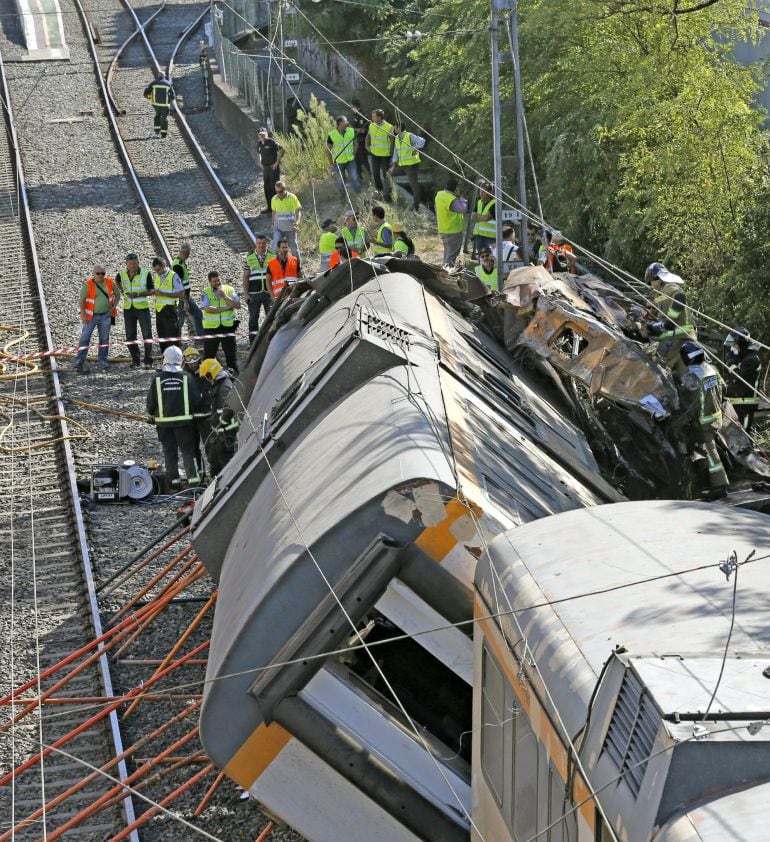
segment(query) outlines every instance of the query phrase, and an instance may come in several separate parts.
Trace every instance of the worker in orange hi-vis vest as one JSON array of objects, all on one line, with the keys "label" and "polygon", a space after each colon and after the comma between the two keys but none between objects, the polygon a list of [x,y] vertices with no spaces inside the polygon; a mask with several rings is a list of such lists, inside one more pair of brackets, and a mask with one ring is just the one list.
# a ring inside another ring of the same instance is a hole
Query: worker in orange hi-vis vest
[{"label": "worker in orange hi-vis vest", "polygon": [[92,276],[83,282],[80,293],[80,319],[83,325],[79,342],[79,349],[76,356],[75,369],[80,373],[87,373],[85,363],[92,334],[96,328],[98,332],[98,347],[97,366],[102,367],[107,365],[108,349],[111,324],[117,312],[116,306],[120,296],[120,287],[111,277],[107,277],[104,265],[96,264],[93,270]]},{"label": "worker in orange hi-vis vest", "polygon": [[273,298],[278,298],[287,284],[292,285],[303,276],[299,258],[289,253],[289,244],[286,238],[278,240],[278,247],[277,256],[268,262],[267,277]]}]

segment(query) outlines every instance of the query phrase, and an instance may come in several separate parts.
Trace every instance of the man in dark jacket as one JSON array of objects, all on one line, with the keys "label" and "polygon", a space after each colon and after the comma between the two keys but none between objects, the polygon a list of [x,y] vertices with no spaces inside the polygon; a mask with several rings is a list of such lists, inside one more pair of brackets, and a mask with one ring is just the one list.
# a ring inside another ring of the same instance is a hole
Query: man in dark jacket
[{"label": "man in dark jacket", "polygon": [[200,375],[209,384],[211,413],[210,418],[211,431],[206,442],[206,455],[211,476],[216,477],[235,453],[237,444],[238,419],[233,410],[228,404],[228,398],[233,388],[233,381],[228,371],[215,359],[205,359],[200,368]]},{"label": "man in dark jacket", "polygon": [[761,368],[761,361],[756,349],[752,344],[748,329],[740,327],[732,330],[725,339],[726,352],[725,361],[730,371],[727,377],[726,396],[733,406],[742,425],[748,431],[752,425],[759,401],[758,391]]},{"label": "man in dark jacket", "polygon": [[173,486],[181,486],[178,467],[178,451],[181,451],[187,479],[188,486],[198,486],[201,479],[196,465],[193,426],[194,413],[201,408],[203,400],[199,389],[190,374],[182,370],[183,357],[181,349],[174,345],[164,351],[162,368],[157,372],[148,390],[146,406],[148,413],[154,421],[163,452],[167,476]]}]

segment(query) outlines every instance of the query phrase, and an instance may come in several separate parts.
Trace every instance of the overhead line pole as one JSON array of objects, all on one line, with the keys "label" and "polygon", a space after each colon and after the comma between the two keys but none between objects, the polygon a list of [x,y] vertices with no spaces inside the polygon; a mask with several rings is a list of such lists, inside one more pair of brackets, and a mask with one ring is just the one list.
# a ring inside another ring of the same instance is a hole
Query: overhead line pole
[{"label": "overhead line pole", "polygon": [[[501,114],[499,76],[499,27],[498,10],[507,0],[491,0],[491,18],[490,25],[491,47],[492,83],[492,122],[494,179],[493,190],[495,205],[496,243],[502,244],[502,166],[501,143]],[[502,288],[502,272],[500,266],[497,275],[497,288],[499,292]],[[502,254],[502,248],[498,247],[498,259]]]},{"label": "overhead line pole", "polygon": [[[491,0],[491,15],[490,30],[491,40],[493,151],[496,239],[498,245],[498,289],[500,289],[504,277],[513,266],[507,262],[503,264],[499,259],[502,255],[502,226],[506,211],[502,205],[502,151],[500,87],[500,62],[506,60],[512,61],[515,98],[519,199],[521,205],[520,220],[520,252],[522,260],[526,263],[529,257],[526,217],[527,196],[526,191],[526,152],[524,144],[524,125],[518,42],[518,0]],[[505,34],[510,36],[512,50],[501,53],[499,47],[499,30],[501,18],[505,21],[505,26],[511,28]]]},{"label": "overhead line pole", "polygon": [[513,68],[515,91],[517,146],[517,153],[519,169],[519,197],[522,217],[520,250],[524,263],[528,263],[529,253],[529,247],[527,229],[526,153],[524,139],[524,126],[523,103],[520,69],[519,52],[518,17],[518,0],[512,0],[512,7],[509,22],[513,47]]}]

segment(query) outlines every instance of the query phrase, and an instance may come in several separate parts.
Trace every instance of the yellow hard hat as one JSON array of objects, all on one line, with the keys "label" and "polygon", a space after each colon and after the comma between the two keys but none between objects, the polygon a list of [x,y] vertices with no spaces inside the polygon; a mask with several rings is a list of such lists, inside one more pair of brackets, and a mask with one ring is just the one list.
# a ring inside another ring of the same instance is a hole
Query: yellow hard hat
[{"label": "yellow hard hat", "polygon": [[192,345],[184,350],[183,354],[183,358],[185,363],[189,363],[200,362],[202,356],[200,350]]},{"label": "yellow hard hat", "polygon": [[204,360],[200,367],[199,372],[200,376],[211,382],[215,380],[217,376],[222,370],[221,364],[215,358],[209,358]]}]

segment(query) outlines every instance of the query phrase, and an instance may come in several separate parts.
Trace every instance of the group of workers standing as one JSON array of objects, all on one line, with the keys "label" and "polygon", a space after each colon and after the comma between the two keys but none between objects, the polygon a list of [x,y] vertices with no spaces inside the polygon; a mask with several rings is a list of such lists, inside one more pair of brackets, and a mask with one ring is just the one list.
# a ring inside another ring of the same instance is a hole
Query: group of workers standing
[{"label": "group of workers standing", "polygon": [[[147,411],[156,426],[164,457],[167,475],[172,484],[179,484],[178,455],[181,451],[188,485],[199,485],[204,475],[204,450],[210,476],[216,476],[235,450],[236,416],[225,405],[232,386],[232,375],[238,372],[235,331],[240,300],[233,286],[223,282],[217,271],[208,272],[206,285],[196,303],[192,294],[189,265],[190,245],[182,242],[170,269],[164,257],[153,258],[151,270],[140,267],[138,255],[132,252],[126,255],[125,266],[109,277],[103,265],[97,264],[92,273],[81,285],[80,301],[81,334],[74,367],[78,373],[87,374],[86,358],[93,333],[98,332],[97,368],[107,365],[111,327],[121,309],[132,366],[153,369],[152,347],[154,342],[152,316],[154,310],[156,335],[163,355],[162,367],[154,376],[147,395]],[[189,340],[202,345],[202,349],[193,345],[182,351],[182,330],[187,323]],[[221,344],[227,369],[215,358]]]}]

